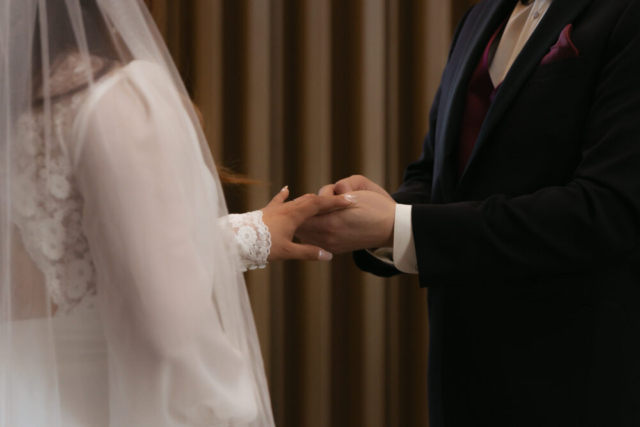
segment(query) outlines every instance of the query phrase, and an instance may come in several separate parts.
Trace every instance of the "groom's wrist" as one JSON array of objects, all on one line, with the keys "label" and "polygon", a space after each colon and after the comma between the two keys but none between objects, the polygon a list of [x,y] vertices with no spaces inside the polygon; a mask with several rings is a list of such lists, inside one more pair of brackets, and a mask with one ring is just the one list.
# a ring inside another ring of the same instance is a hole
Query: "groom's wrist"
[{"label": "groom's wrist", "polygon": [[376,250],[380,248],[388,248],[393,249],[394,243],[394,229],[392,226],[391,233],[386,241],[381,245],[377,248],[373,249]]},{"label": "groom's wrist", "polygon": [[387,221],[387,225],[385,228],[387,231],[387,236],[386,240],[381,243],[376,249],[381,248],[393,248],[394,244],[395,228],[397,207],[397,203],[393,203],[393,207],[389,213],[389,217]]}]

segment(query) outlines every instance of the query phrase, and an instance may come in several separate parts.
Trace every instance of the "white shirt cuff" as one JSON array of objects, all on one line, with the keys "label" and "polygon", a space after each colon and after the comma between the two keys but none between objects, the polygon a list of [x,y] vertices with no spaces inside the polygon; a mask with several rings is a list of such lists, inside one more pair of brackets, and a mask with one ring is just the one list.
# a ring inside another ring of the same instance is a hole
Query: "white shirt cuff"
[{"label": "white shirt cuff", "polygon": [[394,232],[394,237],[393,258],[395,267],[402,272],[409,274],[418,274],[417,258],[416,253],[412,227],[412,206],[408,205],[396,204],[396,210]]},{"label": "white shirt cuff", "polygon": [[394,244],[393,248],[381,248],[373,250],[368,250],[368,252],[386,264],[393,265],[402,272],[409,274],[418,274],[417,260],[412,229],[412,219],[411,221],[412,206],[408,205],[396,204],[394,232]]}]

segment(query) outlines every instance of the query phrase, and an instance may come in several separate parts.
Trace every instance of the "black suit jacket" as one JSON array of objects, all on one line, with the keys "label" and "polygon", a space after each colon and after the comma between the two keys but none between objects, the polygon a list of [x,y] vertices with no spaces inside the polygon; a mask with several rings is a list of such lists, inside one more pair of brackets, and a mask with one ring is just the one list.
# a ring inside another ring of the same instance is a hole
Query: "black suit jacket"
[{"label": "black suit jacket", "polygon": [[[412,218],[421,285],[427,287],[430,325],[429,396],[431,427],[488,426],[495,427],[640,426],[640,253],[638,249],[640,225],[640,0],[555,0],[502,84],[488,114],[466,171],[458,183],[456,167],[456,153],[468,82],[491,35],[512,11],[517,0],[483,0],[468,12],[457,29],[447,65],[430,116],[430,127],[421,159],[407,168],[404,184],[395,195],[396,201],[413,205]],[[581,56],[545,65],[539,65],[569,23],[574,25],[572,39]],[[359,268],[384,277],[399,273],[363,251],[354,255]]]}]

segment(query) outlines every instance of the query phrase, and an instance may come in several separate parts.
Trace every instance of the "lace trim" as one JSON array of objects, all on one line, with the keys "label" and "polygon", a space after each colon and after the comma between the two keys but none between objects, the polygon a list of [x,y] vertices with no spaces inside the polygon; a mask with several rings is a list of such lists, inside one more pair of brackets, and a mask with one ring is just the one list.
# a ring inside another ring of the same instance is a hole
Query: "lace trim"
[{"label": "lace trim", "polygon": [[244,214],[233,214],[228,216],[227,220],[232,232],[235,236],[240,257],[242,270],[243,271],[265,268],[268,263],[272,242],[270,233],[268,227],[263,223],[263,211],[257,211]]}]

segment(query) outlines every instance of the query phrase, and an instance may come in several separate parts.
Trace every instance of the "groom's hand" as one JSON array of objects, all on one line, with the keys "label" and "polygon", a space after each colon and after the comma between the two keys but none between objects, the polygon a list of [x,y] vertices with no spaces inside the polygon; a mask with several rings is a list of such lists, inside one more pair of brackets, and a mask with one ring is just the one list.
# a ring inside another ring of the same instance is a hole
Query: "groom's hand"
[{"label": "groom's hand", "polygon": [[344,209],[352,205],[351,201],[340,196],[321,197],[309,194],[290,202],[286,202],[289,196],[289,190],[286,186],[263,210],[263,221],[268,228],[271,236],[271,250],[268,258],[269,262],[294,259],[327,261],[332,258],[332,254],[323,248],[305,244],[297,244],[292,241],[297,228],[307,220],[317,215],[325,214],[340,209]]},{"label": "groom's hand", "polygon": [[336,195],[340,195],[352,192],[361,191],[371,191],[379,194],[393,200],[386,190],[367,178],[361,175],[353,175],[353,176],[340,180],[335,184],[327,185],[321,189],[319,195],[323,196]]},{"label": "groom's hand", "polygon": [[295,235],[305,243],[321,247],[335,254],[345,253],[363,249],[393,246],[393,236],[395,217],[395,202],[388,194],[384,195],[371,191],[355,191],[342,195],[353,203],[345,209],[307,219],[297,231]]}]

